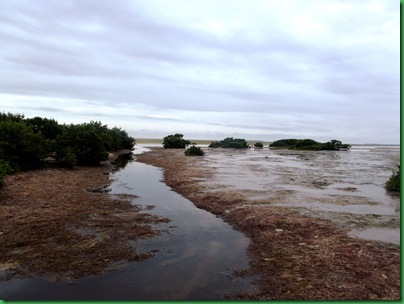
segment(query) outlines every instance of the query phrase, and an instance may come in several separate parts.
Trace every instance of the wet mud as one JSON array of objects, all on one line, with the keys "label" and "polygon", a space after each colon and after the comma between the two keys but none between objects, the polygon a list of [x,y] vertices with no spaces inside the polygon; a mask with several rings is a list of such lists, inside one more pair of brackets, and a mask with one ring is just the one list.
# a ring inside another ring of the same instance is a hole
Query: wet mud
[{"label": "wet mud", "polygon": [[53,281],[67,282],[85,276],[101,274],[114,269],[118,265],[133,261],[144,260],[152,256],[153,252],[139,252],[129,243],[134,240],[154,237],[161,232],[156,228],[156,224],[168,222],[167,218],[159,217],[143,212],[144,208],[131,203],[132,196],[123,195],[111,197],[107,191],[110,181],[108,175],[112,168],[108,162],[98,167],[81,167],[73,169],[47,169],[15,173],[6,177],[5,186],[0,193],[0,281],[6,281],[11,279],[44,276]]},{"label": "wet mud", "polygon": [[[384,188],[384,184],[389,177],[392,170],[399,161],[399,149],[388,147],[354,147],[350,152],[340,152],[326,151],[322,152],[275,150],[235,151],[230,155],[211,150],[207,158],[208,164],[216,170],[213,178],[209,179],[200,184],[213,189],[225,190],[232,192],[241,192],[252,205],[266,205],[291,207],[302,214],[331,220],[343,227],[350,227],[354,235],[361,236],[361,230],[372,229],[372,239],[380,241],[386,241],[399,244],[400,215],[400,194],[387,192]],[[393,230],[396,238],[384,239],[386,228]]]},{"label": "wet mud", "polygon": [[197,206],[218,215],[249,236],[251,240],[248,250],[251,258],[250,269],[242,275],[259,274],[261,278],[257,283],[259,290],[238,294],[239,299],[356,300],[383,299],[400,299],[400,250],[399,246],[400,208],[399,195],[387,193],[383,187],[399,160],[399,149],[387,147],[356,147],[347,152],[317,152],[273,150],[239,150],[205,149],[206,154],[202,157],[185,157],[183,151],[156,148],[151,152],[140,155],[137,160],[164,168],[166,184],[189,199]]},{"label": "wet mud", "polygon": [[[95,294],[101,299],[133,299],[137,296],[152,298],[190,299],[223,297],[223,291],[215,289],[215,282],[202,275],[211,261],[214,275],[233,282],[236,277],[255,280],[252,286],[239,292],[230,285],[228,291],[231,299],[265,300],[400,300],[400,197],[384,191],[383,186],[399,159],[399,148],[357,147],[348,152],[308,152],[260,150],[207,150],[204,157],[186,157],[182,150],[155,148],[150,152],[136,156],[137,160],[163,168],[165,183],[196,205],[220,217],[249,238],[249,266],[227,266],[228,260],[205,260],[207,250],[214,256],[228,247],[225,241],[227,234],[217,238],[217,230],[211,231],[216,238],[208,239],[209,247],[197,249],[180,238],[177,244],[171,243],[172,231],[179,230],[188,233],[190,224],[185,216],[154,212],[160,208],[167,208],[167,201],[160,199],[145,199],[138,196],[141,191],[131,191],[131,183],[123,182],[119,192],[107,186],[113,181],[107,179],[112,168],[107,164],[98,168],[80,168],[73,170],[52,169],[18,173],[6,178],[6,187],[0,195],[0,294],[16,294],[21,300],[22,290],[38,295],[52,294],[58,300],[62,294],[67,299],[93,299]],[[171,273],[194,266],[199,261],[197,272],[189,277],[187,289],[182,296],[175,290],[184,283],[170,278]],[[157,276],[160,280],[158,293],[150,283]],[[248,241],[244,239],[235,250],[244,251]],[[210,231],[202,220],[200,230]],[[115,168],[117,172],[126,167],[123,163]],[[28,280],[24,278],[39,277],[47,279]],[[197,240],[200,235],[196,232],[192,237]],[[220,270],[219,263],[227,269]],[[178,267],[182,262],[185,268]]]},{"label": "wet mud", "polygon": [[[7,190],[3,192],[2,211],[7,207],[14,217],[3,222],[0,226],[6,237],[0,241],[4,245],[0,250],[3,255],[0,261],[0,298],[7,300],[212,300],[232,298],[235,293],[253,290],[252,277],[238,275],[248,268],[248,257],[246,253],[249,239],[226,223],[209,212],[196,208],[193,203],[178,194],[162,182],[162,170],[155,167],[136,162],[114,166],[114,174],[109,174],[111,167],[106,164],[98,168],[78,168],[74,170],[53,169],[28,172],[11,176],[7,180]],[[19,188],[24,190],[26,200],[14,191]],[[41,230],[36,230],[37,222],[41,222]],[[46,202],[47,210],[38,208]]]}]

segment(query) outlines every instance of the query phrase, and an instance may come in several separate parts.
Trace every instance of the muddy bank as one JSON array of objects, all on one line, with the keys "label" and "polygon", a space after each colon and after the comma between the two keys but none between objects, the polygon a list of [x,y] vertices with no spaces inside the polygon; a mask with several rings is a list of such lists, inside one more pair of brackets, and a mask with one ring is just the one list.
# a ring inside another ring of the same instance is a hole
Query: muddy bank
[{"label": "muddy bank", "polygon": [[[328,218],[315,217],[290,206],[274,206],[271,199],[275,196],[289,198],[287,189],[272,189],[269,177],[268,185],[255,190],[253,182],[248,191],[214,182],[221,169],[212,165],[209,149],[204,157],[186,157],[181,150],[167,150],[156,148],[150,152],[138,156],[136,160],[160,167],[165,169],[164,179],[169,186],[189,199],[197,206],[220,216],[250,237],[251,243],[248,249],[251,257],[251,269],[239,274],[244,276],[253,273],[261,275],[258,291],[237,295],[241,299],[322,299],[335,300],[400,299],[400,247],[393,244],[369,241],[348,237],[348,228],[343,221],[332,221]],[[243,176],[243,170],[229,174],[229,180],[235,180]],[[335,190],[349,193],[353,190],[344,185]],[[325,187],[314,179],[313,187]],[[349,219],[355,224],[356,218]],[[233,153],[229,150],[221,153]],[[254,192],[259,195],[253,197]]]},{"label": "muddy bank", "polygon": [[[21,278],[42,275],[58,281],[65,281],[90,275],[100,274],[127,262],[148,259],[153,253],[139,253],[130,244],[133,240],[152,237],[159,233],[154,224],[168,221],[168,219],[152,216],[141,211],[141,207],[130,204],[130,196],[113,197],[102,191],[112,181],[108,179],[108,174],[113,168],[108,161],[97,167],[78,167],[72,170],[66,169],[47,169],[17,173],[6,177],[4,188],[0,190],[0,279]],[[116,155],[111,155],[111,160],[116,160]]]}]

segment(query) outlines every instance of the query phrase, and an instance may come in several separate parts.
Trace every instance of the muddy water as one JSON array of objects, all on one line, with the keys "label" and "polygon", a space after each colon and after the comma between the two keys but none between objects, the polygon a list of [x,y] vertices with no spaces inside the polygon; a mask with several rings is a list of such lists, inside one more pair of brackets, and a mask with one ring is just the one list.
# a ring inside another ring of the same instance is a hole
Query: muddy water
[{"label": "muddy water", "polygon": [[[118,269],[101,276],[89,277],[64,283],[52,282],[43,278],[16,280],[0,283],[0,295],[1,299],[36,300],[191,300],[223,299],[228,295],[251,290],[251,280],[234,277],[234,271],[248,268],[248,259],[246,253],[249,239],[215,216],[194,206],[191,202],[174,192],[162,182],[162,171],[154,167],[136,162],[131,162],[110,176],[114,181],[111,186],[111,195],[123,193],[137,195],[132,203],[144,206],[146,212],[169,218],[171,222],[157,225],[156,229],[162,229],[163,233],[155,238],[133,243],[140,252],[154,252],[154,256],[147,260],[123,265],[117,265]],[[136,153],[143,152],[145,148],[139,148]]]},{"label": "muddy water", "polygon": [[272,150],[267,149],[253,150],[220,150],[208,149],[206,155],[206,164],[214,168],[215,175],[213,179],[207,180],[201,183],[214,191],[232,191],[242,193],[247,199],[250,205],[263,205],[284,206],[293,208],[303,214],[317,217],[330,219],[342,226],[349,227],[352,236],[373,240],[400,244],[400,197],[396,194],[389,193],[384,189],[384,185],[399,162],[400,150],[399,146],[353,146],[350,151],[324,151],[320,152],[306,151]]}]

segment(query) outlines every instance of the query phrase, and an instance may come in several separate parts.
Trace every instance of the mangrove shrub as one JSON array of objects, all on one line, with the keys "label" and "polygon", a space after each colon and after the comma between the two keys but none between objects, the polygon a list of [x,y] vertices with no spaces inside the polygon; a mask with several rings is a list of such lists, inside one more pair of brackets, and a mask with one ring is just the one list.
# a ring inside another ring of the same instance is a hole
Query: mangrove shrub
[{"label": "mangrove shrub", "polygon": [[347,144],[342,144],[342,142],[334,139],[329,141],[325,143],[318,142],[312,139],[283,139],[272,142],[268,147],[275,148],[284,148],[294,150],[311,150],[315,151],[324,150],[334,150],[347,149],[351,146]]},{"label": "mangrove shrub", "polygon": [[401,181],[400,176],[400,165],[397,165],[397,169],[393,171],[393,173],[388,180],[385,185],[385,189],[389,191],[396,191],[400,192],[400,185]]},{"label": "mangrove shrub", "polygon": [[238,149],[243,148],[248,148],[248,144],[245,139],[239,139],[237,138],[233,139],[233,137],[228,137],[221,141],[217,141],[213,142],[208,146],[211,148],[219,148],[217,147],[226,148],[234,148]]},{"label": "mangrove shrub", "polygon": [[90,124],[86,123],[75,125],[72,124],[65,127],[62,133],[56,139],[56,159],[62,163],[66,163],[70,166],[69,162],[74,162],[75,158],[78,165],[98,165],[100,162],[108,159],[108,151],[106,146],[111,147],[111,139],[106,132],[101,128],[98,123],[91,122]]},{"label": "mangrove shrub", "polygon": [[179,133],[173,135],[169,135],[163,138],[163,144],[164,148],[184,148],[192,143],[188,140],[183,139],[183,134],[177,134]]},{"label": "mangrove shrub", "polygon": [[40,168],[42,165],[42,159],[44,158],[49,147],[47,142],[40,134],[36,133],[26,124],[22,121],[2,120],[0,123],[0,147],[2,158],[5,161],[11,166],[14,171],[34,169]]},{"label": "mangrove shrub", "polygon": [[190,156],[203,156],[205,154],[203,150],[199,147],[198,147],[193,144],[193,145],[185,150],[185,155]]},{"label": "mangrove shrub", "polygon": [[11,166],[5,161],[2,159],[0,159],[0,187],[1,189],[4,185],[4,176],[13,172],[13,170]]},{"label": "mangrove shrub", "polygon": [[6,164],[14,171],[35,169],[41,167],[45,164],[44,159],[50,156],[55,158],[58,164],[67,167],[72,167],[77,164],[84,165],[98,165],[100,161],[106,160],[108,156],[108,152],[124,149],[132,149],[135,144],[135,140],[124,131],[118,128],[109,129],[106,125],[102,125],[101,122],[93,122],[74,125],[59,124],[56,120],[38,117],[25,119],[23,114],[0,113],[0,161],[1,167],[0,171],[2,175],[10,171],[5,169]]}]

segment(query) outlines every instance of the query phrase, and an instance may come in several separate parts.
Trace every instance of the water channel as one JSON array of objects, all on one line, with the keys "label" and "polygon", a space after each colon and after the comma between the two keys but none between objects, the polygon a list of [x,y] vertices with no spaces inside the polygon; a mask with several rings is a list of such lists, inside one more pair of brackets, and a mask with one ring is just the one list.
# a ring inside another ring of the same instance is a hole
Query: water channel
[{"label": "water channel", "polygon": [[[104,275],[87,277],[69,282],[54,282],[45,278],[15,279],[0,283],[0,299],[9,300],[194,300],[223,299],[228,295],[250,290],[252,284],[251,279],[234,276],[234,271],[248,268],[248,258],[246,254],[249,239],[212,214],[197,208],[192,203],[175,192],[162,182],[162,171],[155,167],[134,161],[129,162],[125,167],[112,174],[111,195],[123,193],[137,195],[133,203],[146,207],[152,205],[154,209],[143,211],[171,219],[170,223],[160,224],[157,228],[163,230],[162,234],[154,238],[136,242],[134,246],[142,252],[154,251],[155,255],[148,260],[130,263],[116,271],[108,272]],[[134,154],[143,152],[147,148],[139,147]]]}]

